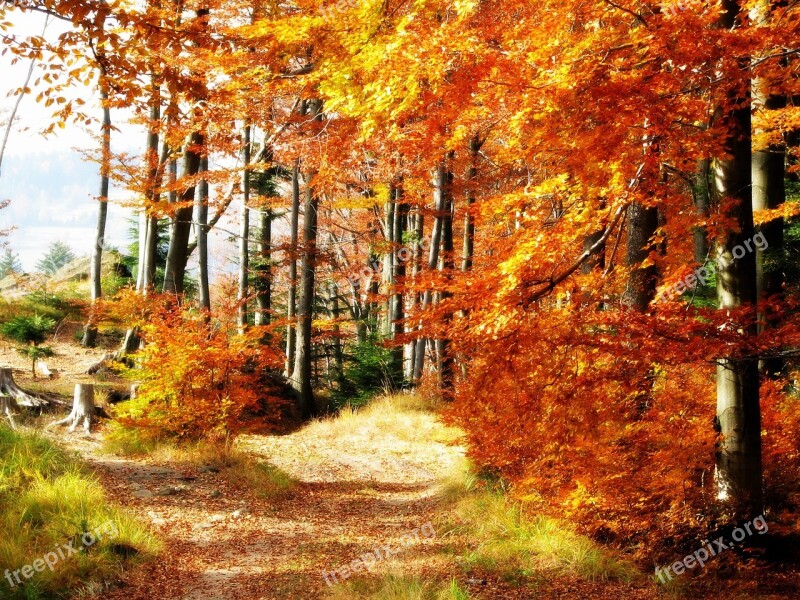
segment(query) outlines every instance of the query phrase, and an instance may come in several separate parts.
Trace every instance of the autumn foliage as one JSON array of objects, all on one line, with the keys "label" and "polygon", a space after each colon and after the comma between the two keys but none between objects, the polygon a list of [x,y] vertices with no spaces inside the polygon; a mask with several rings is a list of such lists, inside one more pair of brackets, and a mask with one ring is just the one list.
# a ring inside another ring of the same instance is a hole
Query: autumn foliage
[{"label": "autumn foliage", "polygon": [[136,368],[129,373],[136,382],[136,398],[125,404],[119,420],[123,426],[144,429],[150,436],[195,440],[203,438],[215,441],[226,441],[245,429],[273,427],[278,424],[285,402],[285,393],[277,379],[270,374],[281,361],[279,354],[263,341],[267,328],[251,328],[240,335],[235,329],[235,313],[223,308],[211,315],[177,304],[174,297],[161,295],[148,296],[145,306],[140,296],[128,294],[114,308],[140,306],[142,349],[132,357]]},{"label": "autumn foliage", "polygon": [[[103,41],[112,105],[133,106],[137,120],[163,141],[165,158],[153,169],[132,168],[119,175],[150,216],[176,219],[178,208],[191,211],[193,187],[202,179],[213,185],[212,208],[222,214],[237,193],[242,171],[261,176],[275,189],[267,204],[276,225],[268,262],[276,299],[290,282],[281,268],[300,257],[316,279],[307,290],[307,321],[322,331],[305,349],[336,381],[349,349],[373,335],[408,351],[395,356],[411,385],[421,383],[407,356],[427,359],[421,381],[436,379],[440,394],[454,401],[447,415],[466,430],[473,459],[513,482],[514,493],[548,511],[571,516],[597,535],[612,540],[694,538],[726,515],[714,492],[715,458],[720,446],[715,409],[717,365],[752,365],[765,358],[785,358],[783,373],[761,377],[761,442],[767,506],[778,514],[798,492],[800,422],[794,349],[800,346],[798,281],[787,277],[775,294],[762,293],[750,282],[753,301],[724,307],[713,286],[679,286],[737,235],[778,222],[781,229],[797,225],[798,197],[752,215],[740,192],[718,185],[743,139],[747,152],[782,145],[786,179],[797,178],[800,11],[793,2],[612,2],[601,0],[438,0],[276,4],[211,2],[189,7],[169,2],[134,5],[71,0],[58,8],[84,32],[50,53],[73,51],[87,38]],[[125,316],[142,334],[142,384],[125,422],[182,437],[226,437],[275,403],[262,374],[280,369],[283,330],[275,330],[274,349],[258,327],[235,332],[232,308],[209,314],[182,307],[173,296],[137,295]],[[308,215],[317,217],[306,244],[288,241],[283,209],[300,200],[301,187]],[[167,161],[195,154],[232,166],[166,178]],[[254,162],[242,167],[243,127],[259,129]],[[26,58],[45,51],[43,39],[16,40],[13,51]],[[788,242],[775,259],[787,273],[798,253]],[[634,223],[637,212],[649,215],[649,228]],[[121,27],[101,29],[111,12]],[[167,202],[169,193],[188,194],[182,202]],[[769,109],[756,104],[759,93],[771,100]],[[14,2],[31,10],[32,0]]]}]

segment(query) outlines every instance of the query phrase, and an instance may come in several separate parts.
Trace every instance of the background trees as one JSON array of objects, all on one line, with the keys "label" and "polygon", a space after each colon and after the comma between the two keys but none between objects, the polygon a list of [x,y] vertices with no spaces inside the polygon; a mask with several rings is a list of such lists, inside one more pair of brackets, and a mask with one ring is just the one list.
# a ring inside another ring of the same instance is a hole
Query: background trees
[{"label": "background trees", "polygon": [[[186,308],[198,304],[214,337],[219,301],[212,296],[205,237],[235,205],[244,208],[233,232],[239,253],[237,337],[270,322],[259,341],[280,350],[299,414],[307,418],[319,409],[314,388],[348,389],[347,376],[394,344],[386,369],[386,386],[403,379],[454,400],[449,415],[469,431],[473,458],[598,529],[614,523],[610,536],[653,531],[677,521],[697,524],[719,514],[754,514],[776,499],[770,487],[794,460],[784,433],[797,430],[792,357],[800,336],[795,316],[797,280],[763,277],[781,271],[753,237],[770,229],[768,246],[796,227],[797,202],[788,179],[796,169],[798,7],[776,2],[760,12],[735,2],[621,6],[603,1],[366,2],[355,5],[220,3],[14,3],[21,10],[43,10],[77,23],[78,33],[54,45],[37,38],[15,39],[9,47],[23,58],[51,52],[53,69],[68,81],[87,77],[64,66],[70,58],[90,56],[106,67],[109,106],[131,106],[148,139],[140,164],[118,176],[136,194],[140,214],[139,295],[151,293],[155,272],[164,272],[163,290]],[[169,250],[164,257],[153,251],[158,224],[169,221]],[[761,381],[758,362],[787,358],[771,382]],[[195,262],[201,294],[194,299],[186,282]],[[174,340],[150,333],[153,357]],[[176,316],[158,325],[179,335],[182,322]],[[769,182],[754,196],[751,169]],[[243,215],[260,212],[258,234]],[[652,521],[651,510],[671,517],[664,524]]]}]

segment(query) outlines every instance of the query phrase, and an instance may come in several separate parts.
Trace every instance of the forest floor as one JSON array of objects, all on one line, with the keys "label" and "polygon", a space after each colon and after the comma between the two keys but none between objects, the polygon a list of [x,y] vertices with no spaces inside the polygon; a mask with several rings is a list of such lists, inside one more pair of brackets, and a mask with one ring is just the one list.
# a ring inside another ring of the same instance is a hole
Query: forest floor
[{"label": "forest floor", "polygon": [[[101,435],[58,434],[94,468],[109,496],[149,524],[166,545],[160,559],[125,574],[124,579],[93,597],[114,600],[163,599],[167,600],[367,598],[388,579],[436,582],[440,591],[455,583],[472,598],[655,598],[655,591],[649,583],[594,582],[558,575],[537,582],[535,595],[529,587],[515,586],[488,572],[464,568],[458,553],[470,542],[452,530],[437,531],[448,508],[440,495],[442,482],[465,465],[457,431],[440,424],[434,413],[385,403],[378,409],[316,421],[286,436],[247,435],[238,442],[238,450],[256,461],[267,460],[295,480],[286,492],[259,498],[247,484],[208,464],[193,464],[167,458],[123,458],[104,453]],[[328,586],[331,572],[384,545],[398,551],[392,558],[377,561],[371,573],[361,573],[338,585]],[[381,598],[462,598],[458,595],[386,595]]]}]

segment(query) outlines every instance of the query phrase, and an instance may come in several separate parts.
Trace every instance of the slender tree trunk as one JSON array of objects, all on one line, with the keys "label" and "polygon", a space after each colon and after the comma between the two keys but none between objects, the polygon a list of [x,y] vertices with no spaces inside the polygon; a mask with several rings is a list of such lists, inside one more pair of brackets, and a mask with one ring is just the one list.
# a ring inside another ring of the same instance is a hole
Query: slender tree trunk
[{"label": "slender tree trunk", "polygon": [[[716,424],[721,437],[717,447],[716,470],[717,497],[731,506],[740,518],[752,518],[763,511],[761,441],[761,422],[759,398],[759,372],[756,360],[736,360],[730,356],[718,360],[717,375],[717,409]],[[722,112],[717,116],[730,126],[725,146],[730,157],[715,160],[713,167],[715,200],[730,198],[740,201],[728,209],[728,215],[738,226],[738,231],[730,231],[718,244],[716,250],[717,272],[717,287],[720,311],[731,309],[756,302],[756,261],[754,252],[747,252],[744,242],[752,240],[754,233],[751,185],[752,154],[751,149],[751,111],[745,97],[731,97],[732,104],[739,107]],[[738,22],[739,3],[725,0],[723,4],[724,12],[720,24],[728,30]],[[756,333],[751,326],[751,335]]]},{"label": "slender tree trunk", "polygon": [[396,188],[392,185],[390,189],[389,197],[384,207],[384,230],[386,250],[383,256],[383,276],[382,276],[386,299],[382,322],[382,334],[385,339],[391,339],[393,330],[392,325],[392,302],[393,300],[391,291],[394,285],[394,253],[395,249],[394,228],[395,202]]},{"label": "slender tree trunk", "polygon": [[242,151],[244,168],[242,175],[242,211],[240,228],[239,251],[238,300],[239,304],[238,315],[238,326],[240,333],[243,332],[248,323],[247,299],[249,292],[248,288],[249,266],[249,239],[250,231],[249,212],[250,190],[250,172],[248,168],[251,158],[251,126],[246,123],[243,134],[243,147]]},{"label": "slender tree trunk", "polygon": [[272,266],[271,262],[272,244],[272,212],[265,208],[259,211],[259,263],[256,270],[255,293],[256,306],[255,323],[259,325],[269,325],[272,306]]},{"label": "slender tree trunk", "polygon": [[[710,215],[710,189],[709,185],[710,177],[710,161],[706,159],[700,162],[695,180],[693,193],[694,199],[695,211],[700,218],[705,219]],[[693,229],[694,249],[694,258],[697,263],[703,264],[708,260],[709,254],[709,243],[705,226],[698,226]]]},{"label": "slender tree trunk", "polygon": [[[183,293],[186,267],[188,259],[189,242],[191,230],[195,191],[195,185],[188,185],[180,194],[178,202],[180,207],[175,210],[173,225],[166,262],[163,292],[179,295]],[[191,135],[189,142],[184,150],[183,169],[183,177],[191,177],[197,174],[200,167],[201,155],[204,143],[204,137],[200,132],[196,132]]]},{"label": "slender tree trunk", "polygon": [[[403,192],[401,187],[395,188],[393,234],[394,245],[393,250],[393,283],[394,288],[392,298],[390,321],[392,325],[392,339],[396,341],[401,337],[404,331],[404,294],[399,290],[400,282],[406,277],[406,264],[405,247],[402,245],[408,217],[408,205],[403,200]],[[392,373],[403,374],[403,346],[396,342],[392,350],[393,367]]]},{"label": "slender tree trunk", "polygon": [[[428,262],[428,268],[431,272],[436,269],[439,261],[439,255],[445,211],[447,206],[448,191],[448,174],[443,160],[437,168],[434,183],[434,201],[436,214],[433,225],[431,235]],[[424,368],[425,350],[427,343],[427,339],[422,337],[417,340],[417,344],[413,376],[413,382],[418,383],[421,378]],[[421,304],[421,311],[425,311],[430,305],[432,301],[432,291],[429,289],[424,292]]]},{"label": "slender tree trunk", "polygon": [[314,305],[317,229],[317,220],[318,200],[312,184],[313,173],[306,173],[304,177],[306,184],[306,196],[304,208],[304,222],[303,251],[301,255],[300,276],[300,294],[297,309],[297,345],[294,366],[290,382],[298,397],[298,407],[302,418],[308,418],[317,413],[312,386],[312,324]]},{"label": "slender tree trunk", "polygon": [[[448,283],[454,274],[454,245],[453,222],[454,205],[452,191],[452,173],[447,172],[446,177],[447,184],[444,203],[445,209],[442,219],[442,250],[441,269],[447,276]],[[437,343],[439,362],[439,375],[440,389],[445,400],[452,399],[454,384],[454,369],[455,361],[450,347],[452,342],[447,338],[438,338]],[[445,301],[452,296],[447,289],[439,291],[439,302]],[[452,313],[448,313],[443,317],[446,325],[452,320]]]},{"label": "slender tree trunk", "polygon": [[91,301],[92,305],[88,322],[84,329],[82,344],[87,347],[95,347],[97,338],[97,333],[95,309],[97,302],[102,298],[102,261],[108,206],[109,183],[111,151],[111,126],[110,109],[107,103],[108,97],[103,85],[101,85],[101,99],[103,115],[103,122],[101,132],[101,152],[100,185],[98,201],[98,216],[95,235],[95,243],[92,250],[90,271],[91,289]]},{"label": "slender tree trunk", "polygon": [[195,199],[196,231],[198,258],[199,302],[201,308],[207,310],[211,308],[210,294],[207,234],[209,192],[208,173],[208,156],[202,156],[200,169],[203,174]]},{"label": "slender tree trunk", "polygon": [[[416,207],[414,213],[414,228],[413,230],[414,242],[412,261],[412,279],[417,282],[421,274],[423,259],[423,247],[422,243],[424,232],[424,216],[420,207]],[[409,345],[408,353],[410,358],[406,378],[410,381],[416,381],[415,374],[417,371],[417,362],[419,359],[417,342],[412,341]],[[410,309],[413,312],[421,305],[422,297],[417,291],[412,295]],[[418,372],[421,372],[421,364]]]},{"label": "slender tree trunk", "polygon": [[292,202],[290,214],[290,230],[289,287],[287,297],[287,321],[286,344],[286,376],[291,378],[294,365],[295,357],[297,324],[295,324],[297,295],[297,262],[300,192],[299,181],[300,177],[299,160],[295,162],[292,174]]},{"label": "slender tree trunk", "polygon": [[[753,146],[752,161],[752,205],[754,211],[779,208],[786,201],[785,180],[786,145],[782,142],[764,147]],[[759,300],[783,294],[784,280],[782,258],[784,243],[784,220],[780,217],[755,228],[759,238],[755,247],[756,261],[756,291]],[[766,82],[756,78],[752,83],[753,106],[756,118],[768,116],[769,112],[786,106],[786,97],[771,95]],[[779,357],[760,360],[759,367],[764,375],[777,375],[783,371],[783,362]],[[768,310],[759,314],[759,332],[774,324],[775,318]],[[765,22],[769,18],[769,4],[763,1],[759,6],[760,15]]]},{"label": "slender tree trunk", "polygon": [[656,268],[653,264],[643,267],[641,265],[655,249],[652,240],[658,226],[658,208],[645,206],[635,201],[628,209],[628,229],[626,261],[631,270],[628,285],[623,295],[623,303],[640,312],[645,312],[655,296],[657,277]]}]

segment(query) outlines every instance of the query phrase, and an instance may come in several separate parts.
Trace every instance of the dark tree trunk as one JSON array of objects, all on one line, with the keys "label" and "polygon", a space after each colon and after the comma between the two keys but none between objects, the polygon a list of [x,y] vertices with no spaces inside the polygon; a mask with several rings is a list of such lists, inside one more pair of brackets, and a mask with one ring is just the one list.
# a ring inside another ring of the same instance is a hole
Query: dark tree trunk
[{"label": "dark tree trunk", "polygon": [[[182,294],[184,289],[184,282],[189,253],[189,243],[194,205],[195,185],[188,185],[179,196],[179,207],[175,210],[166,263],[163,289],[164,293]],[[197,174],[200,167],[201,158],[204,142],[203,134],[196,132],[191,135],[190,141],[184,151],[183,172],[184,177],[191,177]]]},{"label": "dark tree trunk", "polygon": [[108,207],[109,182],[111,150],[110,144],[111,128],[110,109],[107,104],[107,94],[105,89],[101,89],[101,102],[103,106],[103,122],[101,132],[101,152],[100,185],[98,201],[98,215],[95,236],[95,243],[92,250],[90,271],[91,289],[91,301],[92,305],[88,321],[84,329],[82,344],[87,347],[95,347],[97,339],[97,332],[95,308],[102,295],[101,283],[102,279],[102,258]]},{"label": "dark tree trunk", "polygon": [[317,250],[317,220],[318,200],[312,184],[313,174],[309,173],[304,175],[306,183],[306,197],[304,207],[304,223],[303,246],[300,269],[300,292],[297,310],[297,345],[294,366],[290,381],[297,395],[300,415],[304,418],[309,418],[317,413],[312,386],[312,325],[315,290],[315,274]]}]

